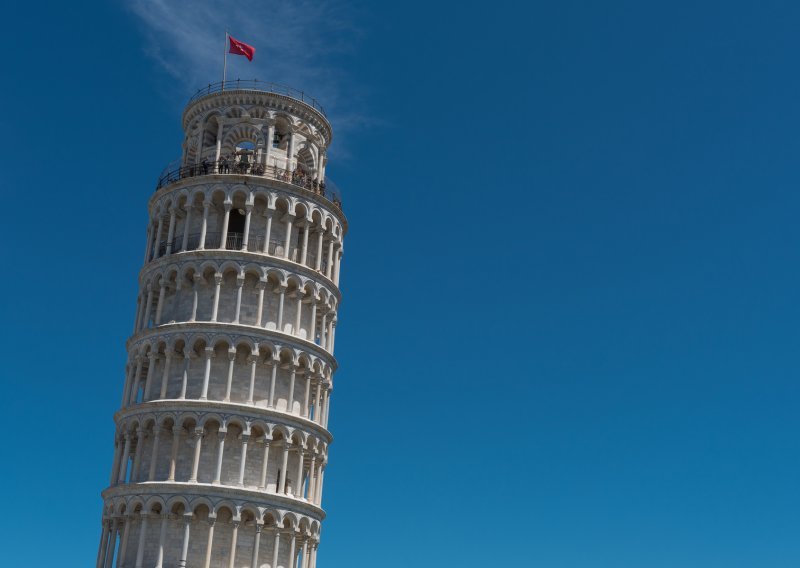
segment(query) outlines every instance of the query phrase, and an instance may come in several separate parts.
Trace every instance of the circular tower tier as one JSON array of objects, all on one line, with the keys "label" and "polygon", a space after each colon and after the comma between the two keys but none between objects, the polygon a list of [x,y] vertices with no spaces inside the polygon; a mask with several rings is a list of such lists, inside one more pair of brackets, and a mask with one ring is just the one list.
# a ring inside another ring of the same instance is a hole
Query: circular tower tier
[{"label": "circular tower tier", "polygon": [[211,87],[192,98],[182,116],[185,135],[182,158],[165,170],[149,203],[150,219],[133,334],[127,343],[128,361],[120,411],[116,413],[115,451],[109,487],[104,492],[103,528],[97,566],[104,568],[157,566],[315,568],[320,529],[322,488],[331,437],[327,427],[336,361],[334,355],[343,237],[347,229],[339,194],[325,178],[326,153],[331,137],[331,128],[317,102],[297,99],[295,91],[264,90],[264,84],[224,84],[225,89]]}]

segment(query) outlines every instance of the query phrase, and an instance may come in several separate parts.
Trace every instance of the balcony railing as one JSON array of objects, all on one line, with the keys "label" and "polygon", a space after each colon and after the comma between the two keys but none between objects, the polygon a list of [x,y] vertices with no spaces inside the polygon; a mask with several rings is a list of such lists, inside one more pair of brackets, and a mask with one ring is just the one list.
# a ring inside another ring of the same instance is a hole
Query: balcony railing
[{"label": "balcony railing", "polygon": [[202,164],[183,166],[169,167],[162,172],[157,184],[156,191],[166,186],[186,178],[208,175],[244,175],[268,178],[283,182],[309,191],[326,199],[338,210],[342,211],[341,193],[335,185],[327,179],[321,182],[298,170],[293,172],[273,166],[266,166],[259,164],[240,162],[231,163],[226,161],[208,162]]},{"label": "balcony railing", "polygon": [[246,90],[273,93],[295,99],[304,103],[310,106],[326,117],[326,114],[321,104],[314,98],[310,96],[303,91],[281,84],[272,82],[260,81],[256,79],[250,80],[243,80],[237,79],[223,82],[210,83],[206,87],[199,90],[189,99],[189,103],[204,96],[215,93],[222,92],[226,90]]}]

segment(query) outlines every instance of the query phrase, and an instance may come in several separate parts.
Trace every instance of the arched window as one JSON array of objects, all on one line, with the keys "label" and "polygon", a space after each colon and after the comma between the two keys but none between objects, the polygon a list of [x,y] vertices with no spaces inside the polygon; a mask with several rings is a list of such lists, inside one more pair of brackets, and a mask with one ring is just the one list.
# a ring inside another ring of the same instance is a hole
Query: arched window
[{"label": "arched window", "polygon": [[253,142],[247,141],[243,141],[236,145],[234,156],[234,169],[236,173],[244,174],[248,173],[255,161],[255,146]]}]

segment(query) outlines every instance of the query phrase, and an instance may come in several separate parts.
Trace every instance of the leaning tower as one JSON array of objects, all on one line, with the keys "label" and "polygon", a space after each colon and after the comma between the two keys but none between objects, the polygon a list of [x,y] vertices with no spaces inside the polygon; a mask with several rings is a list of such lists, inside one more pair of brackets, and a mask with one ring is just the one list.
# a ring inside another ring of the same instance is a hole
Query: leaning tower
[{"label": "leaning tower", "polygon": [[190,99],[181,118],[185,133],[181,158],[165,170],[148,202],[149,222],[133,333],[127,343],[128,360],[120,410],[116,414],[115,450],[109,486],[105,491],[98,568],[226,567],[315,568],[323,511],[320,504],[331,436],[327,429],[335,361],[333,354],[340,292],[338,287],[343,237],[347,228],[339,194],[326,179],[325,170],[332,131],[322,106],[302,92],[263,82],[231,81],[206,87]]}]

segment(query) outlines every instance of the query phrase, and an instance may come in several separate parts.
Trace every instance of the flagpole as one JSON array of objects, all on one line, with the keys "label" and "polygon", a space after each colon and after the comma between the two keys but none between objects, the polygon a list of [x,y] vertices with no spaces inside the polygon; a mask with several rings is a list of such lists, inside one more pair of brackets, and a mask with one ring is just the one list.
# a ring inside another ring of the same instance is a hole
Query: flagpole
[{"label": "flagpole", "polygon": [[225,91],[224,90],[225,83],[226,79],[227,59],[228,45],[228,34],[227,29],[225,33],[224,53],[223,76],[221,90]]}]

